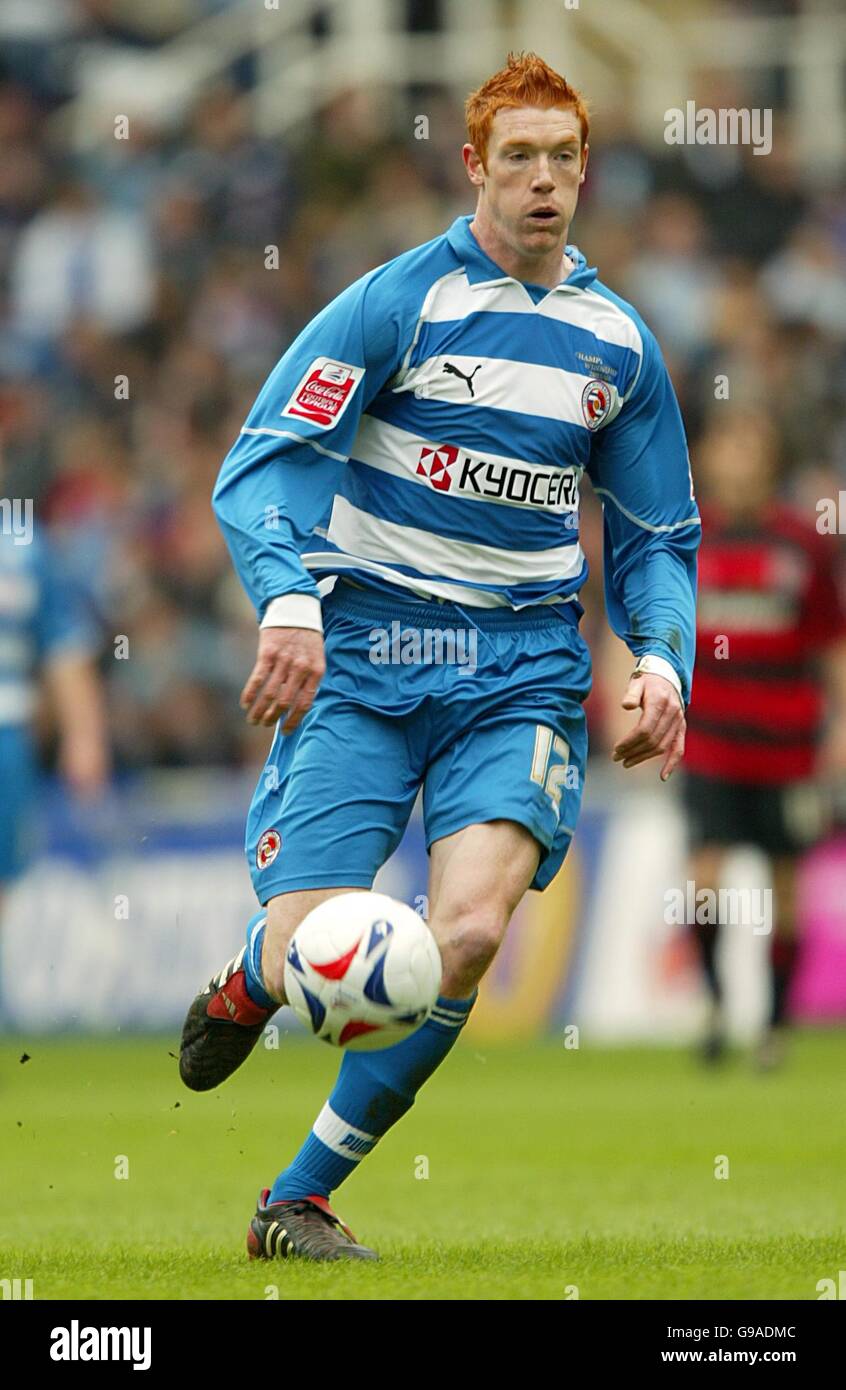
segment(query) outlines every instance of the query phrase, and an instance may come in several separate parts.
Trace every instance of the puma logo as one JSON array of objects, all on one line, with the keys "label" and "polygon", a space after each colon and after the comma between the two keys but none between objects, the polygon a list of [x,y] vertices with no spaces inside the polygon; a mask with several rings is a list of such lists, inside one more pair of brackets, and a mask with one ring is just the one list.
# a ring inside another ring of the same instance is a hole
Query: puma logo
[{"label": "puma logo", "polygon": [[469,376],[454,365],[447,362],[443,367],[443,372],[451,374],[461,378],[466,382],[471,396],[475,396],[473,384],[473,378],[476,372],[481,369],[482,364],[478,364]]}]

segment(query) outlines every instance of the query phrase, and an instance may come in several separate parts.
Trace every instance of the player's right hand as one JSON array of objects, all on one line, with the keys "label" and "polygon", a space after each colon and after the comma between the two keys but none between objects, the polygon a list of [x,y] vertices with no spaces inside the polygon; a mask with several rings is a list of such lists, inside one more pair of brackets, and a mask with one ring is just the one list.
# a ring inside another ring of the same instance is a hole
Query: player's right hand
[{"label": "player's right hand", "polygon": [[246,710],[248,723],[272,727],[285,714],[283,733],[288,734],[294,731],[310,708],[326,668],[322,633],[313,630],[298,628],[267,627],[260,630],[256,663],[240,697],[241,707]]}]

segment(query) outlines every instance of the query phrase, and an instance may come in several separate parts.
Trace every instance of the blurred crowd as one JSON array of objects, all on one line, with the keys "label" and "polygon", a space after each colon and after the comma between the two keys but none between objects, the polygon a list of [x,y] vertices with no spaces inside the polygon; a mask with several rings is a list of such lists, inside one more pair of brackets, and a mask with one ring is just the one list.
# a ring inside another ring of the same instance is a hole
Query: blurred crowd
[{"label": "blurred crowd", "polygon": [[[439,232],[474,203],[460,163],[461,111],[440,92],[414,92],[395,104],[358,91],[334,101],[306,134],[283,144],[253,134],[243,73],[205,89],[177,129],[160,130],[133,117],[128,136],[74,157],[58,136],[54,113],[66,93],[36,44],[5,67],[0,92],[0,492],[33,499],[99,625],[118,767],[230,765],[261,754],[267,738],[247,731],[236,700],[255,653],[255,618],[239,587],[209,505],[216,474],[267,372],[313,314],[359,274]],[[817,500],[846,488],[846,192],[815,189],[796,156],[788,121],[776,114],[772,153],[763,158],[740,146],[643,147],[623,108],[594,111],[589,174],[570,235],[606,284],[636,305],[660,340],[682,405],[694,466],[717,410],[757,410],[775,420],[783,448],[783,490],[813,525]],[[602,625],[599,511],[586,500],[584,533],[594,573],[586,599],[588,638]],[[744,105],[743,94],[703,80],[699,104]],[[591,711],[601,744],[602,670]],[[414,114],[428,114],[428,139],[414,138]],[[113,656],[118,634],[129,638],[129,660]]]}]

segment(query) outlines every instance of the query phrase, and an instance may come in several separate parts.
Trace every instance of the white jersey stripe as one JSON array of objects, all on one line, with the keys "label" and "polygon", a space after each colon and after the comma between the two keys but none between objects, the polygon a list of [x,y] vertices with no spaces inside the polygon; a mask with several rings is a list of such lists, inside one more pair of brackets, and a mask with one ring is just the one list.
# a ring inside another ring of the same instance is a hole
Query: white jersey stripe
[{"label": "white jersey stripe", "polygon": [[[498,358],[446,354],[431,357],[406,372],[400,390],[413,392],[423,400],[432,394],[441,402],[463,406],[469,409],[486,408],[531,415],[588,429],[582,406],[582,394],[592,378],[589,374],[574,373],[560,368]],[[616,387],[609,383],[613,404],[601,425],[606,426],[619,411],[621,400]],[[472,393],[467,378],[472,377]]]},{"label": "white jersey stripe", "polygon": [[494,284],[479,284],[473,288],[469,283],[464,270],[445,278],[437,284],[437,291],[424,306],[421,316],[423,322],[438,322],[459,321],[474,313],[487,312],[531,313],[536,310],[530,296],[523,286],[515,281],[507,281]]},{"label": "white jersey stripe", "polygon": [[454,273],[436,282],[430,291],[421,314],[421,321],[434,323],[462,320],[471,314],[482,312],[503,312],[515,314],[540,314],[581,329],[612,345],[630,349],[639,354],[643,351],[642,339],[635,322],[615,304],[596,292],[582,287],[561,285],[554,290],[537,305],[522,285],[514,281],[488,282],[470,286],[465,273]]},{"label": "white jersey stripe", "polygon": [[[465,499],[561,515],[578,511],[578,482],[583,470],[577,467],[563,468],[559,465],[544,465],[484,451],[484,455],[474,450],[459,450],[460,456],[471,456],[504,473],[512,473],[516,470],[525,471],[536,484],[526,489],[526,500],[516,500],[512,497],[499,497],[473,490],[471,486],[460,487],[461,469],[458,465],[453,469],[454,477],[447,495]],[[364,414],[349,456],[376,469],[432,490],[427,468],[418,473],[422,451],[431,453],[434,447],[429,439],[372,416]],[[549,486],[565,473],[572,475],[573,490]],[[541,499],[550,493],[559,499],[551,504],[540,505]]]},{"label": "white jersey stripe", "polygon": [[354,506],[344,497],[336,495],[326,538],[349,554],[412,567],[422,574],[428,573],[457,581],[511,585],[533,582],[560,581],[579,575],[583,566],[583,553],[578,543],[535,551],[514,551],[467,541],[455,541],[426,530],[383,520]]},{"label": "white jersey stripe", "polygon": [[642,337],[635,323],[617,305],[589,288],[562,286],[558,292],[543,300],[538,310],[541,314],[590,333],[603,342],[631,350],[641,357],[643,353]]},{"label": "white jersey stripe", "polygon": [[[565,604],[575,602],[578,596],[574,593],[564,596],[554,594],[540,600],[534,599],[523,604],[513,604],[503,595],[495,591],[470,588],[444,581],[408,575],[372,560],[338,553],[334,551],[309,551],[300,556],[307,569],[315,571],[329,569],[338,574],[348,570],[359,570],[379,576],[425,600],[432,599],[483,608],[513,607],[515,611],[528,606]],[[334,578],[321,580],[319,586],[324,596],[334,586]]]}]

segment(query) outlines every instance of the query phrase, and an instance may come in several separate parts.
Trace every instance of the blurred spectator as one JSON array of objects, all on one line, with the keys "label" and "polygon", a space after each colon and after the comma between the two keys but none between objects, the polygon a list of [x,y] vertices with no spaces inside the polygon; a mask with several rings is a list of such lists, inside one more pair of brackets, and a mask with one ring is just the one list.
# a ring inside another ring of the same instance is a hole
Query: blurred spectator
[{"label": "blurred spectator", "polygon": [[62,183],[50,205],[35,216],[22,232],[10,267],[12,324],[25,338],[54,340],[66,330],[76,316],[85,316],[108,331],[123,332],[138,327],[148,319],[153,305],[153,264],[147,231],[137,218],[98,204],[89,188],[70,180]]},{"label": "blurred spectator", "polygon": [[695,357],[711,334],[713,301],[721,282],[721,267],[716,259],[709,256],[704,219],[693,201],[674,194],[662,194],[648,204],[639,251],[628,271],[626,292],[664,345],[684,363]]},{"label": "blurred spectator", "polygon": [[782,249],[772,257],[762,272],[761,282],[764,292],[781,320],[788,324],[804,324],[842,340],[846,339],[846,280],[843,250],[837,246],[833,236],[821,224],[808,221],[800,224],[793,232]]}]

